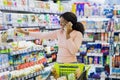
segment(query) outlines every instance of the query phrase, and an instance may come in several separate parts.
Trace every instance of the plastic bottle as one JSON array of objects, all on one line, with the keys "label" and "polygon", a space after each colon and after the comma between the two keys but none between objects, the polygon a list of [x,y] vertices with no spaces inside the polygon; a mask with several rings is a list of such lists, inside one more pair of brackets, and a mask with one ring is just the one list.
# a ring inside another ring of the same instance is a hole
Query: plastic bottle
[{"label": "plastic bottle", "polygon": [[8,1],[7,0],[3,0],[4,7],[5,6],[9,5],[8,4]]},{"label": "plastic bottle", "polygon": [[92,11],[93,9],[92,15],[94,16],[98,15],[98,9],[97,4],[94,3],[93,6]]},{"label": "plastic bottle", "polygon": [[110,56],[107,56],[106,64],[108,64],[109,66],[110,62]]},{"label": "plastic bottle", "polygon": [[105,80],[107,76],[106,76],[105,72],[102,72],[100,76],[101,77],[100,80]]},{"label": "plastic bottle", "polygon": [[84,15],[85,17],[89,17],[89,8],[88,4],[85,4],[84,7]]},{"label": "plastic bottle", "polygon": [[75,13],[76,13],[76,4],[72,4],[72,12]]},{"label": "plastic bottle", "polygon": [[17,0],[12,0],[12,7],[17,7]]},{"label": "plastic bottle", "polygon": [[98,64],[98,57],[94,57],[94,64]]}]

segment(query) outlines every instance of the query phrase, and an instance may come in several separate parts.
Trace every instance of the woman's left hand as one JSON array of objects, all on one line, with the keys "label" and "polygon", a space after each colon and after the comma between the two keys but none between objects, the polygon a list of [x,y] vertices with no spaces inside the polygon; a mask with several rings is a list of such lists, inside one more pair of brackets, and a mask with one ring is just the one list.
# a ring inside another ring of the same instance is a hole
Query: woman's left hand
[{"label": "woman's left hand", "polygon": [[68,22],[65,27],[66,31],[66,33],[70,34],[68,33],[72,32],[72,25],[74,25],[70,22]]},{"label": "woman's left hand", "polygon": [[66,37],[67,39],[70,38],[70,33],[73,31],[72,26],[73,24],[70,22],[69,21],[67,25],[66,23],[65,29],[66,33]]}]

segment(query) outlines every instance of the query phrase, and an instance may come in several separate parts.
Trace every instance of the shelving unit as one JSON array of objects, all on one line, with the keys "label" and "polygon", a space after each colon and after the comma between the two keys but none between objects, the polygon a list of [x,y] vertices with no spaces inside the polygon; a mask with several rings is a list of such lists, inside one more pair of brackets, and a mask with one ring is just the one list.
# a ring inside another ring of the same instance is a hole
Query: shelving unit
[{"label": "shelving unit", "polygon": [[11,13],[21,13],[25,14],[23,13],[27,14],[25,13],[34,14],[41,14],[39,13],[44,14],[55,14],[60,15],[62,13],[58,12],[54,12],[45,10],[41,10],[38,8],[33,8],[25,7],[27,8],[23,7],[22,8],[16,7],[10,7],[4,6],[0,6],[0,11],[7,13],[5,12],[9,13],[13,12]]},{"label": "shelving unit", "polygon": [[[112,19],[111,20],[112,16],[112,7],[104,5],[99,5],[95,4],[91,5],[89,3],[77,3],[74,5],[79,6],[83,6],[83,4],[84,4],[84,8],[82,7],[79,12],[78,8],[77,10],[76,8],[76,13],[78,12],[82,14],[78,14],[78,21],[82,22],[84,24],[85,28],[85,33],[83,39],[83,43],[81,47],[80,48],[80,52],[81,53],[77,54],[78,61],[88,65],[91,65],[91,69],[89,71],[89,76],[90,78],[95,77],[93,78],[99,79],[100,77],[101,72],[104,70],[106,73],[107,71],[105,67],[108,66],[106,65],[110,66],[110,51],[109,53],[110,49],[110,39],[112,34],[110,33],[113,31],[113,27],[112,23],[115,21]],[[109,7],[110,9],[107,8]],[[74,6],[73,7],[74,9]],[[95,10],[97,11],[94,11]]]},{"label": "shelving unit", "polygon": [[[5,37],[5,39],[1,40],[0,39],[0,80],[1,80],[1,77],[6,77],[7,79],[16,80],[34,79],[39,80],[40,76],[41,77],[45,79],[50,75],[52,61],[53,63],[56,59],[57,50],[55,47],[57,46],[55,41],[50,47],[50,44],[44,44],[40,46],[41,42],[41,40],[28,36],[23,35],[19,33],[14,33],[14,29],[19,27],[32,32],[45,31],[50,31],[60,29],[59,20],[59,15],[64,11],[62,11],[58,9],[53,9],[55,5],[55,7],[61,7],[57,4],[58,5],[46,3],[40,1],[40,4],[38,1],[33,3],[29,3],[33,1],[34,0],[23,0],[24,4],[23,3],[11,2],[11,0],[8,0],[8,2],[2,2],[2,0],[0,2],[0,37]],[[76,6],[84,6],[79,3],[74,3],[72,7],[77,10],[71,10],[77,15],[78,21],[83,23],[85,27],[85,33],[83,39],[83,43],[80,48],[80,53],[79,51],[76,55],[78,59],[78,62],[81,62],[92,67],[89,71],[89,73],[93,73],[93,71],[96,75],[98,70],[98,74],[100,74],[101,69],[105,69],[106,65],[109,66],[110,70],[110,74],[109,78],[111,78],[120,79],[120,26],[120,12],[119,8],[120,6],[114,6],[114,8],[107,5],[103,6],[95,4],[91,5],[88,3],[82,3],[85,6],[79,10],[78,11],[78,7],[74,8]],[[38,69],[35,68],[36,65],[40,65],[43,64],[45,68],[41,69],[40,70],[37,66]],[[21,42],[23,41],[27,41],[25,43],[29,42],[33,42],[36,44],[32,45],[27,44],[28,46],[27,45]],[[109,74],[109,70],[107,70],[103,71]],[[114,17],[112,19],[112,17],[113,12],[114,13]],[[7,3],[15,3],[12,5]],[[1,44],[2,40],[5,44]],[[45,7],[41,6],[45,4]],[[26,73],[28,72],[26,71],[32,71],[30,72]],[[47,48],[49,48],[48,52]],[[5,33],[10,32],[7,34]],[[52,42],[47,41],[50,43]]]},{"label": "shelving unit", "polygon": [[[108,57],[109,53],[109,39],[110,35],[109,37],[109,32],[107,32],[107,28],[108,22],[106,21],[105,22],[104,28],[100,27],[101,23],[98,28],[94,28],[96,27],[91,28],[88,26],[91,26],[86,24],[88,22],[87,20],[84,26],[88,27],[87,29],[86,27],[86,29],[83,40],[84,41],[82,46],[80,50],[80,52],[81,50],[80,55],[83,55],[82,62],[86,64],[91,66],[92,67],[89,71],[89,75],[91,75],[91,73],[95,73],[93,74],[97,76],[101,74],[96,72],[98,70],[96,70],[97,68],[101,69],[105,69],[104,68],[107,63],[109,66],[109,55]],[[102,22],[103,22],[104,25],[104,20],[105,18],[103,18],[103,21],[99,21],[99,23]],[[97,21],[93,21],[91,20],[92,23],[91,24],[94,22],[98,23],[97,22]],[[78,56],[78,61],[79,59],[81,63],[81,61],[80,56],[79,58]],[[106,56],[106,59],[104,59],[104,56]],[[107,21],[111,20],[106,18],[107,19],[105,20],[109,20]],[[97,23],[96,26],[97,27]],[[89,20],[90,22],[90,19]]]},{"label": "shelving unit", "polygon": [[120,38],[119,37],[120,29],[119,25],[120,23],[119,14],[120,16],[119,9],[119,5],[114,5],[113,14],[113,16],[111,22],[113,28],[111,29],[113,30],[110,30],[109,47],[109,57],[110,55],[109,62],[109,67],[106,68],[111,70],[110,71],[109,76],[108,75],[109,80],[119,80],[120,79],[120,75],[118,74],[120,74],[119,63],[119,56],[120,54],[119,49],[120,51],[119,42]]},{"label": "shelving unit", "polygon": [[[51,71],[51,66],[43,68],[41,71],[40,66],[37,70],[37,65],[41,65],[43,64],[45,66],[52,62],[56,60],[56,56],[57,50],[52,49],[51,53],[47,54],[45,49],[44,45],[36,45],[32,43],[36,41],[36,44],[38,43],[39,44],[41,43],[40,40],[32,37],[23,35],[14,31],[15,28],[19,27],[29,31],[35,32],[42,31],[46,31],[59,29],[59,25],[58,23],[59,19],[58,18],[61,13],[61,11],[57,10],[50,10],[53,8],[46,9],[42,9],[36,6],[32,7],[26,4],[26,6],[20,7],[20,4],[16,6],[2,5],[1,7],[2,2],[0,2],[0,33],[3,39],[4,35],[6,35],[5,42],[4,40],[4,44],[1,44],[0,42],[0,80],[4,77],[6,76],[6,80],[8,79],[13,80],[21,80],[30,79],[39,80],[40,78],[45,79],[50,75]],[[49,5],[50,3],[47,4],[45,3],[42,4]],[[32,1],[30,0],[24,0],[27,1]],[[6,43],[6,41],[8,42],[10,43]],[[55,45],[51,46],[54,47],[54,46]],[[53,2],[52,4],[54,4]],[[6,34],[7,33],[9,34]],[[28,71],[25,71],[26,70]]]},{"label": "shelving unit", "polygon": [[115,19],[114,25],[114,29],[112,39],[114,42],[115,43],[111,42],[112,50],[111,54],[109,55],[111,56],[110,59],[111,59],[110,64],[110,74],[109,78],[114,79],[120,79],[120,74],[119,76],[120,72],[119,63],[120,58],[119,60],[120,56],[120,38],[119,37],[120,33],[119,22],[120,24],[119,18],[116,17],[117,15],[117,14],[113,16],[115,16],[114,21]]}]

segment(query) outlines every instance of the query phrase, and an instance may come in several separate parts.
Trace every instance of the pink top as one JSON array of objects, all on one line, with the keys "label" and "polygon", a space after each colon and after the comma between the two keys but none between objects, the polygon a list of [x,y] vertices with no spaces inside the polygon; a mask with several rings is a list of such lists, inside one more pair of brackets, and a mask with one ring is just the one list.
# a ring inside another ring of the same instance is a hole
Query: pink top
[{"label": "pink top", "polygon": [[38,32],[30,32],[30,34],[29,35],[37,38],[44,39],[58,39],[58,46],[59,48],[57,56],[57,62],[62,63],[77,62],[76,55],[77,51],[78,53],[78,49],[79,49],[82,42],[82,36],[81,32],[73,30],[70,34],[70,38],[68,39],[66,39],[66,36],[65,31],[60,29],[61,30],[57,30],[49,32],[42,32],[44,33]]}]

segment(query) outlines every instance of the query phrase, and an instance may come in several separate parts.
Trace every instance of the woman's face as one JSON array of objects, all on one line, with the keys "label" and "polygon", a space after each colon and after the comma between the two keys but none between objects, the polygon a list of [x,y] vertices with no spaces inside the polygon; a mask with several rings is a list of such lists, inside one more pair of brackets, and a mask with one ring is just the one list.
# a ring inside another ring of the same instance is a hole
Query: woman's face
[{"label": "woman's face", "polygon": [[67,20],[66,20],[62,17],[60,17],[60,25],[63,30],[64,28],[68,22]]}]

